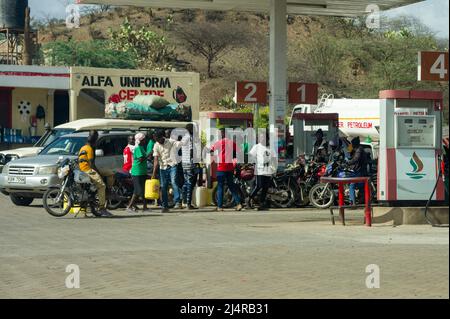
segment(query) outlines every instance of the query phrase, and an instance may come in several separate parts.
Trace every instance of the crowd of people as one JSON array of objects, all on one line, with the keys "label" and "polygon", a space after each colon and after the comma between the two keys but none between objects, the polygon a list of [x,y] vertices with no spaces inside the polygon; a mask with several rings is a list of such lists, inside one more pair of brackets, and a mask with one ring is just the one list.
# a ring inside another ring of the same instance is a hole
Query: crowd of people
[{"label": "crowd of people", "polygon": [[[193,125],[188,125],[186,134],[176,140],[171,137],[172,130],[159,130],[147,135],[142,132],[129,136],[128,143],[123,152],[123,173],[131,176],[133,183],[133,195],[126,209],[130,214],[138,211],[138,202],[142,200],[144,213],[150,211],[145,195],[145,185],[148,178],[159,179],[160,183],[160,198],[158,202],[164,214],[169,212],[169,186],[172,187],[175,209],[183,209],[194,210],[198,209],[193,204],[193,192],[198,180],[200,172],[200,165],[194,161]],[[249,204],[252,199],[259,195],[260,211],[268,210],[269,206],[266,199],[271,177],[277,172],[277,155],[269,147],[269,134],[259,134],[257,144],[250,149],[246,148],[248,160],[255,164],[255,181],[253,190],[244,203],[238,188],[234,181],[234,175],[236,159],[239,148],[235,141],[227,137],[225,129],[222,129],[220,139],[212,145],[209,150],[217,164],[217,211],[224,211],[223,198],[226,184],[232,195],[236,210],[240,211]],[[351,177],[368,176],[367,166],[369,159],[358,138],[352,139],[350,148],[345,140],[338,138],[328,141],[324,137],[323,131],[319,129],[316,133],[312,151],[313,160],[322,163],[338,159],[346,162],[353,173]],[[80,151],[80,170],[87,173],[98,190],[99,212],[105,216],[111,215],[106,209],[106,186],[101,176],[95,166],[95,148],[99,133],[91,130],[86,144]],[[350,198],[352,203],[356,204],[355,189],[359,188],[362,195],[364,191],[362,185],[350,185]]]}]

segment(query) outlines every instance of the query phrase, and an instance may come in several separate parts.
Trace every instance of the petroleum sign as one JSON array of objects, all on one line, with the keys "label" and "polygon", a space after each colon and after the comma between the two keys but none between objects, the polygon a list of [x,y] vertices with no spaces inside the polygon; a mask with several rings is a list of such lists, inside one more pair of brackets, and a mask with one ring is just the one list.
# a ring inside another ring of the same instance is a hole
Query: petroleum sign
[{"label": "petroleum sign", "polygon": [[441,82],[449,81],[449,56],[448,52],[436,52],[425,51],[419,52],[418,61],[418,80],[421,81],[443,81]]},{"label": "petroleum sign", "polygon": [[236,82],[237,103],[248,104],[261,104],[265,105],[268,103],[267,94],[268,90],[268,86],[266,82],[252,82],[245,81],[241,82]]},{"label": "petroleum sign", "polygon": [[318,98],[318,84],[312,83],[291,82],[289,85],[289,104],[317,104]]}]

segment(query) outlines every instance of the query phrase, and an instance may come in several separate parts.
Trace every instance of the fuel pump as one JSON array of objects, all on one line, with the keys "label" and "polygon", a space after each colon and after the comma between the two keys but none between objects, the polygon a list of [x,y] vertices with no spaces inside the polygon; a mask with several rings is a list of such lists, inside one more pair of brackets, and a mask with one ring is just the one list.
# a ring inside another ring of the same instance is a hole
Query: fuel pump
[{"label": "fuel pump", "polygon": [[445,201],[444,183],[440,177],[440,158],[442,154],[442,110],[443,96],[441,92],[427,91],[380,91],[380,147],[378,171],[378,198],[379,202],[416,204],[428,201],[432,193],[432,201]]}]

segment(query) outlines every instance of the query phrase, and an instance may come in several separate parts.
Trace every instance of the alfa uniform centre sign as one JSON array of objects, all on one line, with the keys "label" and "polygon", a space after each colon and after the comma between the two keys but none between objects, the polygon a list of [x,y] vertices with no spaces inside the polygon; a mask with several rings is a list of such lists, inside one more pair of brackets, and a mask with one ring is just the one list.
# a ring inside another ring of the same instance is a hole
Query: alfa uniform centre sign
[{"label": "alfa uniform centre sign", "polygon": [[177,93],[182,91],[185,98],[183,104],[189,105],[192,110],[193,120],[197,120],[199,116],[199,111],[200,79],[198,73],[190,72],[166,72],[146,70],[130,70],[74,67],[73,67],[71,69],[71,89],[78,93],[84,90],[100,90],[104,92],[105,100],[105,104],[131,101],[138,95],[155,95],[163,97],[172,104],[177,103]]},{"label": "alfa uniform centre sign", "polygon": [[83,76],[82,88],[90,88],[97,87],[95,88],[109,87],[113,88],[118,86],[122,89],[117,92],[122,100],[133,100],[136,95],[157,95],[162,97],[166,97],[166,90],[173,88],[169,77],[139,77],[121,76],[117,81],[119,85],[115,84],[112,77],[108,76]]}]

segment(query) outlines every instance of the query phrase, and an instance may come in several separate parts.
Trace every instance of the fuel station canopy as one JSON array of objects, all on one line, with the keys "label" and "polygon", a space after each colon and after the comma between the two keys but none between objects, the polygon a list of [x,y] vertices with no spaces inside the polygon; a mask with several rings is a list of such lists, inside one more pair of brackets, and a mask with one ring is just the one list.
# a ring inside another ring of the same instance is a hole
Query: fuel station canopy
[{"label": "fuel station canopy", "polygon": [[[269,12],[271,8],[271,0],[78,0],[82,4],[104,4],[128,6],[141,6],[159,8],[190,9],[233,11],[262,12]],[[368,5],[377,5],[380,10],[386,10],[422,1],[416,0],[318,0],[287,0],[286,5],[287,13],[297,15],[319,15],[342,16],[357,16],[367,13]]]}]

